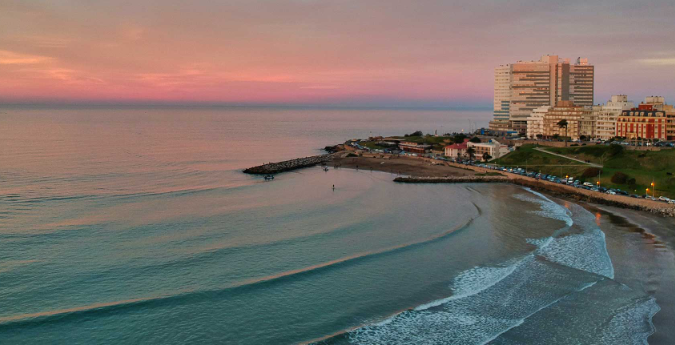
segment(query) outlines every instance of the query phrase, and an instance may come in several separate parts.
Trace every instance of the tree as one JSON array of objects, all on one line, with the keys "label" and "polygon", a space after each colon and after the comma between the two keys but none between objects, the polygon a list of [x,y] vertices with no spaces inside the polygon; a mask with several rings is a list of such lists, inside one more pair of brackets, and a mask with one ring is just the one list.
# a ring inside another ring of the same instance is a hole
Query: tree
[{"label": "tree", "polygon": [[467,154],[469,155],[470,160],[473,160],[475,153],[475,149],[473,147],[469,147],[467,150]]},{"label": "tree", "polygon": [[463,143],[465,138],[466,138],[466,135],[462,134],[457,134],[453,139],[454,142],[460,144],[458,143]]},{"label": "tree", "polygon": [[588,138],[584,135],[581,135],[580,138],[581,141],[584,141]]},{"label": "tree", "polygon": [[423,132],[418,130],[419,131],[416,131],[410,134],[405,134],[404,137],[412,137],[419,136],[419,137],[423,136]]},{"label": "tree", "polygon": [[486,152],[485,152],[482,157],[485,162],[486,160],[486,162],[490,160],[493,157],[491,156]]},{"label": "tree", "polygon": [[565,128],[565,146],[567,146],[567,139],[568,133],[567,131],[568,127],[568,123],[566,119],[562,119],[556,124],[560,127],[558,128]]},{"label": "tree", "polygon": [[537,134],[536,137],[537,139],[541,140],[543,138],[543,134]]},{"label": "tree", "polygon": [[470,142],[475,143],[481,143],[481,142],[480,138],[476,137],[474,137],[470,139]]}]

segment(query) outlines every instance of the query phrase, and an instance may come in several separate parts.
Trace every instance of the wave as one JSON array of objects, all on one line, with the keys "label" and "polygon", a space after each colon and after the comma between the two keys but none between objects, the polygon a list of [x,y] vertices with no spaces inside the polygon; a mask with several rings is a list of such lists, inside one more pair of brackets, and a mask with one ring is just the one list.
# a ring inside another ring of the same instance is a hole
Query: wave
[{"label": "wave", "polygon": [[570,209],[561,206],[540,193],[532,192],[538,199],[520,194],[517,198],[539,204],[541,209],[536,212],[541,216],[564,221],[566,226],[551,237],[527,240],[538,247],[534,251],[523,257],[514,259],[495,267],[477,267],[460,273],[452,282],[453,295],[447,298],[434,301],[394,315],[378,323],[359,327],[342,335],[352,343],[382,344],[427,343],[486,344],[512,329],[519,327],[533,315],[553,306],[565,299],[595,286],[598,282],[614,276],[613,266],[606,249],[605,234],[596,226],[589,225],[582,208],[575,205]]},{"label": "wave", "polygon": [[207,290],[186,291],[153,297],[124,300],[56,310],[0,317],[0,329],[11,327],[28,326],[35,326],[47,323],[56,322],[91,314],[106,314],[113,311],[141,306],[147,307],[160,306],[169,301],[173,302],[178,301],[188,302],[200,300],[209,300],[229,293],[244,292],[251,288],[259,288],[288,279],[310,274],[316,274],[329,269],[334,269],[349,264],[354,264],[360,261],[411,249],[438,241],[469,227],[475,219],[475,216],[462,224],[445,232],[417,241],[390,247],[377,251],[361,253],[314,265],[259,278],[245,280],[233,285],[217,289]]}]

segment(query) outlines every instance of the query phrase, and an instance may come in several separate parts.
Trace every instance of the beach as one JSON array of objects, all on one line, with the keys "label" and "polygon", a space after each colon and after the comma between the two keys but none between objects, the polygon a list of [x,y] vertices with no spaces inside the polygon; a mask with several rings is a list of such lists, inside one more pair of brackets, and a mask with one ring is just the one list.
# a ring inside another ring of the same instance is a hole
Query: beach
[{"label": "beach", "polygon": [[449,166],[439,161],[436,161],[414,157],[383,155],[367,155],[365,154],[361,157],[347,157],[343,158],[337,157],[329,164],[334,167],[356,169],[369,171],[370,170],[386,172],[398,175],[406,176],[429,177],[472,176],[476,174],[473,170]]}]

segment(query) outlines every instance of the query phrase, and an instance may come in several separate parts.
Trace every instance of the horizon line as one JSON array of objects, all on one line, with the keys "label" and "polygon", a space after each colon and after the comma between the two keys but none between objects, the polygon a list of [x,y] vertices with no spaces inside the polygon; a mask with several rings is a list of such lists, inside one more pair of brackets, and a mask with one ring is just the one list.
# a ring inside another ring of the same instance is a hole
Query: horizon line
[{"label": "horizon line", "polygon": [[403,109],[420,110],[424,109],[431,110],[457,110],[492,111],[492,104],[486,102],[474,105],[462,104],[455,104],[443,102],[421,102],[391,101],[391,105],[384,102],[375,102],[353,103],[349,102],[341,103],[276,103],[230,102],[170,101],[104,101],[100,100],[88,101],[4,101],[0,100],[0,107],[26,106],[43,107],[150,107],[210,108],[208,107],[216,108],[220,107],[227,108],[285,108],[292,109],[305,108],[312,109]]}]

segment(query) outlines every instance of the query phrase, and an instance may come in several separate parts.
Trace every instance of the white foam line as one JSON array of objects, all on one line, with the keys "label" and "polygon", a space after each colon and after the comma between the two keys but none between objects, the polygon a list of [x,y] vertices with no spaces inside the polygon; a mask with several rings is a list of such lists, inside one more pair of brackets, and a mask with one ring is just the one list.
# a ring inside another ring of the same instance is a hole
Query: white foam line
[{"label": "white foam line", "polygon": [[[505,268],[509,269],[507,274],[504,275],[490,284],[481,287],[475,290],[471,293],[466,293],[455,295],[442,299],[430,302],[419,306],[412,310],[419,311],[424,310],[441,305],[450,301],[464,298],[468,297],[473,296],[490,288],[502,281],[509,276],[520,266],[529,258],[534,258],[534,252],[529,254],[522,259],[511,266]],[[481,267],[475,267],[476,269]],[[463,272],[467,272],[468,270]]]},{"label": "white foam line", "polygon": [[492,338],[488,339],[480,344],[483,345],[488,344],[503,334],[509,331],[522,325],[528,318],[537,313],[557,303],[571,294],[581,292],[597,284],[601,280],[590,283],[584,286],[580,289],[574,291],[559,298],[527,315],[523,318],[518,321],[518,323],[493,336]]}]

